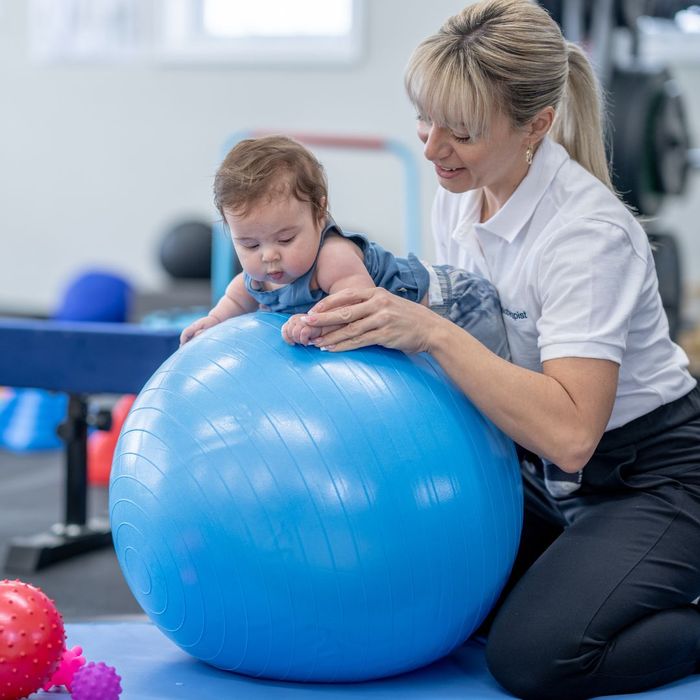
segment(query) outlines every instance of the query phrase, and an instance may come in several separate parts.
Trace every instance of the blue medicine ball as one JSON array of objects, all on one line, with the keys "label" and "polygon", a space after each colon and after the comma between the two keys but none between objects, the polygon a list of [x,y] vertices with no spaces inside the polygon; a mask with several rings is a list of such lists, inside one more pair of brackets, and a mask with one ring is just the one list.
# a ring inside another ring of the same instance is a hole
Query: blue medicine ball
[{"label": "blue medicine ball", "polygon": [[475,630],[496,601],[514,560],[521,528],[522,491],[513,443],[468,402],[427,355],[410,356],[376,347],[336,354],[284,343],[279,333],[285,316],[258,313],[226,321],[187,344],[163,364],[139,395],[123,427],[115,453],[110,490],[110,511],[116,554],[131,590],[152,621],[173,641],[190,654],[217,667],[257,677],[301,681],[354,681],[387,676],[420,667],[449,653]]}]

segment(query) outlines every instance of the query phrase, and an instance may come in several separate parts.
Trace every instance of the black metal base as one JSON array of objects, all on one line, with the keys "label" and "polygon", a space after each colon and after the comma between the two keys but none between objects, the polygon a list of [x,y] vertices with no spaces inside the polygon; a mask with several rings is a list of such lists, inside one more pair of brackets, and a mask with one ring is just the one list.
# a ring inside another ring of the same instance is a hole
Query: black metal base
[{"label": "black metal base", "polygon": [[50,531],[26,537],[19,537],[12,540],[9,546],[4,567],[7,573],[33,573],[50,565],[77,555],[112,545],[111,533],[108,522],[102,519],[92,519],[85,525],[73,525],[55,524]]}]

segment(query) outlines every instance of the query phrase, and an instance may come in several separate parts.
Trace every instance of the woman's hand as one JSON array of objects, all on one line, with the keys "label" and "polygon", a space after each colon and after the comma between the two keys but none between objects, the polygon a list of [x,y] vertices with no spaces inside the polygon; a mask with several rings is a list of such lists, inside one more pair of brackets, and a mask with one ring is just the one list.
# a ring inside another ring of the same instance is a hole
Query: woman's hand
[{"label": "woman's hand", "polygon": [[331,295],[317,303],[302,320],[311,327],[322,330],[322,335],[311,341],[313,345],[331,351],[341,351],[374,345],[397,349],[409,354],[430,350],[430,339],[433,328],[444,320],[424,306],[399,297],[381,288],[371,288],[363,290],[347,289]]}]

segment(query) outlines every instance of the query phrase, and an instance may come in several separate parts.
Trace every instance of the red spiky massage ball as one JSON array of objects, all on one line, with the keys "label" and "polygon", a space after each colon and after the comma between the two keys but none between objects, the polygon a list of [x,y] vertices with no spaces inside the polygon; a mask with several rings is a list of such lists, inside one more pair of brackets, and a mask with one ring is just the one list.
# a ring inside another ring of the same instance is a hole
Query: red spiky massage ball
[{"label": "red spiky massage ball", "polygon": [[18,700],[38,690],[53,673],[60,662],[65,644],[65,634],[63,621],[53,602],[39,588],[20,581],[1,580],[0,585],[0,697],[4,700]]}]

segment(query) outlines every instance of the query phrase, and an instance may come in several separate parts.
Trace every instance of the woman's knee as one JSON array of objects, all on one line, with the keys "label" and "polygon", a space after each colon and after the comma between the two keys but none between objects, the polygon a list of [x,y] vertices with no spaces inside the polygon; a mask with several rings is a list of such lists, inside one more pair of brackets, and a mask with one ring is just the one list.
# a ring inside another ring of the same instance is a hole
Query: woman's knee
[{"label": "woman's knee", "polygon": [[529,654],[525,653],[526,645],[523,639],[517,639],[512,635],[501,635],[492,627],[486,646],[486,659],[489,670],[499,684],[515,696],[521,698],[540,698],[539,690],[548,686],[547,679],[543,677],[540,670],[533,667],[528,658]]},{"label": "woman's knee", "polygon": [[587,671],[598,651],[591,649],[587,653],[571,648],[571,634],[552,634],[547,625],[522,624],[517,620],[503,619],[500,614],[494,622],[487,641],[486,658],[489,669],[500,685],[517,697],[527,700],[574,700],[588,697],[585,690]]}]

